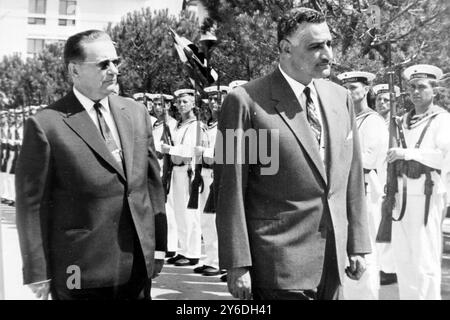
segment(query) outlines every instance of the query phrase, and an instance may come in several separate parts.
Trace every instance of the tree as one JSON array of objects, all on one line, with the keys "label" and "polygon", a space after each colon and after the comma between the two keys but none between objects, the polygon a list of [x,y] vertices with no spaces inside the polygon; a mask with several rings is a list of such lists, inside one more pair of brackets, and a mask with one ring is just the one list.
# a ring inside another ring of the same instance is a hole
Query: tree
[{"label": "tree", "polygon": [[190,86],[187,74],[174,49],[173,41],[169,33],[169,27],[194,42],[199,38],[198,22],[192,13],[183,11],[178,17],[168,15],[168,10],[152,11],[149,7],[138,11],[128,13],[118,25],[108,27],[107,31],[116,43],[118,52],[123,58],[124,62],[121,68],[120,82],[123,90],[129,94],[142,91],[147,92],[163,92],[170,93],[182,87]]},{"label": "tree", "polygon": [[60,98],[70,90],[70,85],[67,81],[65,67],[62,60],[62,54],[63,46],[59,43],[47,45],[41,53],[24,61],[19,55],[5,56],[0,63],[0,87],[5,93],[9,101],[10,107],[15,107],[25,105],[33,105],[48,104],[53,102]]},{"label": "tree", "polygon": [[[408,0],[404,1],[392,0],[229,0],[200,0],[208,10],[210,16],[217,23],[217,33],[223,45],[219,45],[220,53],[216,53],[217,63],[224,68],[224,72],[235,76],[237,66],[251,71],[247,72],[248,77],[252,78],[270,69],[277,55],[276,21],[285,11],[297,6],[306,6],[322,12],[326,15],[334,40],[335,64],[333,68],[335,74],[351,70],[363,70],[376,73],[378,83],[387,81],[387,67],[388,63],[386,46],[373,44],[392,40],[392,61],[394,65],[410,59],[409,64],[427,63],[442,67],[447,74],[450,70],[450,44],[448,39],[450,4],[447,0]],[[378,5],[381,10],[381,26],[378,30],[370,29],[367,22],[369,5]],[[254,61],[257,69],[249,68],[252,64],[247,61]]]}]

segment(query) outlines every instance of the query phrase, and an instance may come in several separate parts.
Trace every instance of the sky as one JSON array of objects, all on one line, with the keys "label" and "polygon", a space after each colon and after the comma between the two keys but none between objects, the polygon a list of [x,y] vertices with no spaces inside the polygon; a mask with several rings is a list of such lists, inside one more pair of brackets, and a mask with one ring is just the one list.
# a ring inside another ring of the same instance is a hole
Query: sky
[{"label": "sky", "polygon": [[150,7],[151,7],[156,10],[168,8],[169,9],[169,13],[172,14],[177,15],[181,10],[181,8],[183,0],[151,0],[150,3]]}]

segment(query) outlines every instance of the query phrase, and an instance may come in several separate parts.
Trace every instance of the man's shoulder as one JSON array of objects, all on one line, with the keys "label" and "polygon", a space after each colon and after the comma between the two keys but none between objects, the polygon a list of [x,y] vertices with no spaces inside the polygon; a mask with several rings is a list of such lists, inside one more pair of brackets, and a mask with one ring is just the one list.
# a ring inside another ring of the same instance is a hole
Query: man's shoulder
[{"label": "man's shoulder", "polygon": [[146,109],[145,108],[145,106],[141,103],[138,102],[131,98],[117,95],[110,95],[108,99],[114,103],[115,103],[125,107],[140,108]]},{"label": "man's shoulder", "polygon": [[41,122],[53,121],[56,117],[57,119],[67,112],[67,106],[68,106],[74,103],[76,98],[72,92],[69,92],[68,94],[56,101],[43,108],[39,111],[33,116],[36,119]]},{"label": "man's shoulder", "polygon": [[261,98],[271,93],[270,88],[272,84],[272,80],[273,72],[270,73],[255,79],[251,80],[243,85],[237,87],[230,91],[227,96],[228,97],[240,100],[245,99],[243,100],[250,99],[252,100],[257,97]]},{"label": "man's shoulder", "polygon": [[314,79],[314,83],[316,87],[326,88],[324,89],[329,90],[332,92],[336,92],[338,94],[342,95],[347,96],[348,92],[348,90],[344,87],[330,80],[326,79]]}]

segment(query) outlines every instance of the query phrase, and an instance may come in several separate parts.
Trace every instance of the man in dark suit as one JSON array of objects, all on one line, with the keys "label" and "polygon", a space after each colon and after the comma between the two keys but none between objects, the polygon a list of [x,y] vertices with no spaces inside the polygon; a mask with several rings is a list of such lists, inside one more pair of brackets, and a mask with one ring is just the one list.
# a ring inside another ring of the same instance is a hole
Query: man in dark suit
[{"label": "man in dark suit", "polygon": [[131,100],[112,94],[117,81],[119,59],[110,37],[102,31],[90,30],[72,36],[67,40],[64,51],[64,58],[68,72],[73,82],[73,91],[27,120],[23,144],[16,171],[17,209],[17,224],[23,261],[24,283],[29,285],[38,297],[48,298],[49,290],[53,299],[126,299],[149,298],[151,278],[156,276],[161,270],[166,249],[166,220],[164,208],[164,195],[155,152],[150,119],[144,106]]},{"label": "man in dark suit", "polygon": [[[339,288],[344,276],[359,279],[365,268],[364,255],[371,251],[368,233],[368,223],[364,200],[363,172],[357,131],[351,99],[346,89],[322,78],[329,77],[332,58],[331,35],[323,14],[310,9],[298,8],[287,13],[280,21],[278,28],[280,56],[278,68],[270,74],[235,89],[226,96],[219,120],[219,131],[216,143],[216,163],[214,169],[220,268],[228,270],[228,288],[233,296],[242,299],[316,299],[339,299]],[[261,154],[271,143],[271,158],[278,161],[278,169],[274,174]],[[269,136],[260,134],[264,129],[271,134],[268,145],[264,140]],[[237,156],[240,150],[245,157],[244,161]],[[351,264],[345,271],[347,256]],[[252,153],[258,157],[252,163]],[[252,136],[257,139],[247,143]]]}]

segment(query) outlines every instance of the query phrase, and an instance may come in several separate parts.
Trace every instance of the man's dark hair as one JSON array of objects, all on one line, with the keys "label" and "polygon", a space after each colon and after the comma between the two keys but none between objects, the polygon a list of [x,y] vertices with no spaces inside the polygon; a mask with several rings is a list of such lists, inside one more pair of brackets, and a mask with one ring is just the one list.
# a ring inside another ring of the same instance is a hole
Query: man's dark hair
[{"label": "man's dark hair", "polygon": [[77,61],[83,61],[85,58],[85,53],[83,47],[83,43],[93,41],[101,38],[110,39],[109,35],[105,32],[100,30],[88,30],[76,34],[69,37],[65,44],[64,51],[64,61],[67,69],[67,67],[70,62]]},{"label": "man's dark hair", "polygon": [[325,16],[321,13],[313,9],[308,8],[304,7],[299,7],[290,10],[283,15],[280,19],[278,23],[277,36],[278,34],[278,44],[282,40],[291,35],[297,30],[300,24],[305,23],[321,23],[325,22]]}]

